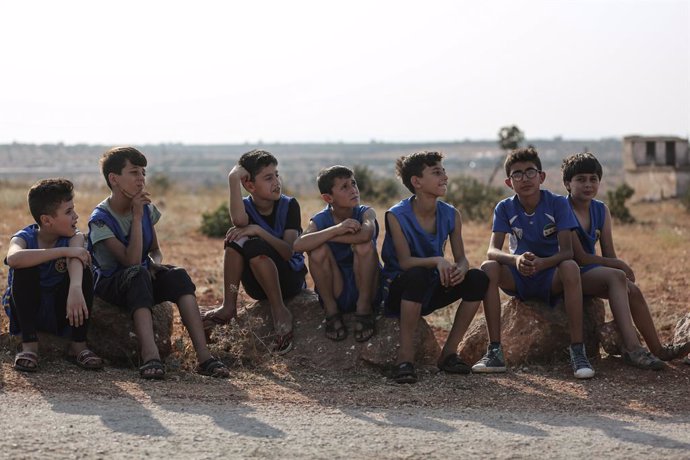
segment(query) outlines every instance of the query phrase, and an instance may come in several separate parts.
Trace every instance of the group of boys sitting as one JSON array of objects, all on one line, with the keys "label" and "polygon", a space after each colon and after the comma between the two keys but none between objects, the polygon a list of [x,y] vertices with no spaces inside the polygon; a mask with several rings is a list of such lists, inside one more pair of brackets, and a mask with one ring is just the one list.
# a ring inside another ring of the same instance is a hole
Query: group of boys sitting
[{"label": "group of boys sitting", "polygon": [[[386,315],[400,317],[400,339],[394,378],[397,383],[416,383],[414,336],[420,317],[461,300],[438,362],[440,370],[456,374],[506,372],[501,344],[500,289],[523,300],[540,299],[553,307],[562,296],[569,323],[571,364],[575,377],[585,379],[595,376],[583,343],[583,294],[608,299],[623,340],[623,360],[639,368],[661,370],[667,361],[689,353],[690,344],[662,346],[647,305],[629,266],[614,254],[609,208],[595,199],[603,170],[592,154],[575,154],[563,160],[563,182],[570,195],[560,196],[540,188],[545,178],[537,152],[532,148],[513,150],[505,160],[506,183],[516,194],[496,204],[487,259],[479,269],[470,268],[463,245],[461,213],[442,200],[449,184],[440,153],[424,151],[401,157],[396,162],[396,172],[412,195],[387,210],[381,267],[376,244],[379,228],[374,209],[362,204],[353,171],[341,165],[322,169],[316,182],[326,207],[312,217],[303,232],[298,200],[283,194],[275,156],[258,149],[244,154],[229,173],[229,208],[232,225],[224,239],[224,294],[222,306],[200,314],[194,284],[184,268],[163,264],[155,226],[161,215],[145,188],[146,157],[134,147],[115,147],[101,157],[101,170],[111,193],[90,215],[88,239],[78,231],[72,183],[64,179],[45,179],[35,184],[28,193],[29,208],[36,222],[13,235],[5,262],[11,267],[3,303],[10,318],[10,333],[21,335],[22,349],[15,355],[14,368],[32,373],[38,369],[38,330],[72,336],[68,357],[83,369],[101,369],[104,361],[86,346],[88,322],[94,295],[130,312],[142,362],[139,373],[143,379],[163,379],[166,371],[154,339],[151,307],[165,300],[176,303],[197,355],[199,373],[215,377],[229,377],[227,366],[208,351],[206,335],[215,326],[229,323],[236,316],[239,282],[249,297],[269,302],[275,331],[270,351],[281,356],[293,348],[293,320],[285,302],[306,287],[304,251],[309,255],[309,269],[325,315],[325,337],[342,342],[349,333],[342,315],[354,312],[354,340],[366,343],[375,333],[380,304]],[[458,346],[482,302],[490,341],[486,354],[471,367],[457,355]],[[635,328],[639,329],[649,350],[642,346]],[[506,235],[510,238],[508,251],[503,249]],[[443,251],[449,241],[452,258]],[[250,194],[243,198],[242,187]]]}]

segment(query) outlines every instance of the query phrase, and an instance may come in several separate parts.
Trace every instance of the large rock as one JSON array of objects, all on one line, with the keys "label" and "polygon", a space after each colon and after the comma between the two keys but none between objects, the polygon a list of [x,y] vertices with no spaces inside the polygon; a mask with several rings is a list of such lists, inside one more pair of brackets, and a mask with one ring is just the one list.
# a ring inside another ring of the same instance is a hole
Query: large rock
[{"label": "large rock", "polygon": [[[93,306],[87,339],[89,347],[101,357],[113,363],[137,365],[139,352],[137,338],[134,332],[133,323],[128,312],[95,297]],[[152,312],[154,336],[162,360],[171,354],[172,350],[171,338],[173,326],[173,305],[169,302],[163,302],[152,307]]]},{"label": "large rock", "polygon": [[[384,368],[394,364],[399,342],[399,327],[397,319],[384,317],[377,320],[376,324],[377,332],[368,342],[359,343],[354,340],[354,314],[344,315],[344,320],[348,329],[348,336],[344,341],[336,342],[325,337],[325,328],[324,313],[316,294],[310,290],[304,290],[285,304],[294,315],[294,349],[285,356],[286,360],[299,362],[317,368],[337,370],[350,370],[366,364]],[[238,322],[243,328],[252,328],[252,335],[260,338],[259,345],[262,349],[256,351],[257,341],[246,340],[242,354],[248,356],[256,352],[265,353],[273,335],[273,324],[268,301],[260,301],[248,304],[238,312]],[[441,350],[430,327],[424,319],[420,319],[416,339],[416,364],[422,366],[435,364]]]},{"label": "large rock", "polygon": [[678,321],[675,327],[675,330],[673,342],[675,344],[680,344],[690,342],[690,313],[688,313]]},{"label": "large rock", "polygon": [[[535,301],[521,302],[516,298],[512,298],[503,304],[501,317],[502,333],[502,345],[507,365],[512,366],[533,363],[550,363],[562,360],[567,357],[567,349],[570,343],[570,337],[567,318],[562,302],[552,309],[542,302]],[[604,304],[600,299],[586,298],[584,304],[584,342],[590,359],[599,357],[599,330],[604,321]],[[485,352],[488,342],[485,319],[483,317],[473,323],[459,347],[459,353],[466,362],[473,363],[480,359]]]}]

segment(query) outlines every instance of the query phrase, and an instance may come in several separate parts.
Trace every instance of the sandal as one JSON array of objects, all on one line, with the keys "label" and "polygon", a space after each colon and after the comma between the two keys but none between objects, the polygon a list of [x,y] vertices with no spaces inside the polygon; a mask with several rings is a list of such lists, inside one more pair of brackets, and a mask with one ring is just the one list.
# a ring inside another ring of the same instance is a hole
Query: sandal
[{"label": "sandal", "polygon": [[330,316],[326,316],[325,320],[326,320],[325,334],[328,339],[335,341],[342,341],[347,337],[348,333],[347,329],[345,326],[341,313],[338,312]]},{"label": "sandal", "polygon": [[626,363],[641,369],[658,370],[663,370],[667,365],[661,360],[643,348],[639,348],[634,351],[627,351],[622,353],[622,358]]},{"label": "sandal", "polygon": [[418,379],[413,363],[409,362],[403,362],[398,364],[395,372],[394,379],[396,383],[403,384],[409,384],[416,383]]},{"label": "sandal", "polygon": [[355,314],[355,318],[356,324],[360,328],[356,328],[354,333],[355,341],[359,342],[363,342],[367,341],[376,334],[375,317],[373,313],[368,314]]},{"label": "sandal", "polygon": [[219,378],[226,378],[230,376],[230,372],[223,362],[216,358],[212,356],[202,363],[197,366],[196,371],[198,373],[205,376],[209,376]]},{"label": "sandal", "polygon": [[468,364],[461,360],[459,356],[455,353],[451,353],[442,359],[438,364],[438,368],[443,371],[448,373],[455,374],[471,374],[471,368]]},{"label": "sandal", "polygon": [[[24,351],[16,353],[14,361],[14,368],[17,370],[27,372],[36,372],[38,369],[38,356],[36,353],[29,351]],[[21,364],[23,360],[25,363]]]},{"label": "sandal", "polygon": [[272,345],[271,350],[272,353],[278,355],[284,355],[291,351],[293,347],[293,330],[283,335],[277,335]]},{"label": "sandal", "polygon": [[657,354],[658,358],[664,361],[670,361],[685,355],[690,352],[690,342],[687,342],[683,344],[670,344],[662,346],[661,351]]},{"label": "sandal", "polygon": [[[139,373],[141,378],[148,380],[160,380],[164,379],[165,375],[165,368],[161,360],[156,358],[146,361],[139,369]],[[150,370],[154,370],[154,372],[145,372]]]},{"label": "sandal", "polygon": [[69,355],[67,356],[67,360],[78,366],[83,369],[90,370],[97,370],[102,369],[104,364],[102,359],[98,355],[92,351],[88,349],[84,349],[77,356]]}]

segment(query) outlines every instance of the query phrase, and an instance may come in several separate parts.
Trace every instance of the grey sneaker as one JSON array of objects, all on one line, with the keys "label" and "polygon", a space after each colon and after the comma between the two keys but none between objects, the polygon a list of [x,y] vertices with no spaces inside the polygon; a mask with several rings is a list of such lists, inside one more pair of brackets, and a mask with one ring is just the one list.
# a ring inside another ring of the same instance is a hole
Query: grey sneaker
[{"label": "grey sneaker", "polygon": [[472,366],[472,371],[475,373],[501,373],[506,372],[505,362],[501,346],[494,348],[489,346],[486,353],[477,363]]},{"label": "grey sneaker", "polygon": [[628,364],[641,369],[656,370],[663,370],[667,365],[661,360],[642,347],[641,347],[633,351],[627,351],[622,353],[623,360]]},{"label": "grey sneaker", "polygon": [[571,365],[574,373],[575,378],[582,379],[588,379],[593,377],[595,373],[587,357],[584,344],[580,343],[581,344],[571,344],[569,348]]}]

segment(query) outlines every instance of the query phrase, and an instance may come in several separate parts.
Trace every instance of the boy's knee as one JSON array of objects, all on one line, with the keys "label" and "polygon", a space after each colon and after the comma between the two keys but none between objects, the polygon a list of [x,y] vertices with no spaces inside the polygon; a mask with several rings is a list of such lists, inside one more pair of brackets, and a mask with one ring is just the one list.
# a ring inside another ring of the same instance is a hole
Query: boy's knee
[{"label": "boy's knee", "polygon": [[635,298],[639,298],[643,297],[640,289],[635,283],[631,281],[626,278],[627,282],[627,286],[629,294],[629,296]]},{"label": "boy's knee", "polygon": [[315,263],[320,264],[326,261],[328,256],[329,250],[326,244],[322,244],[324,245],[319,246],[308,252],[309,259],[310,263]]},{"label": "boy's knee", "polygon": [[500,278],[501,270],[501,265],[496,261],[490,260],[486,260],[481,264],[480,268],[482,272],[484,272],[491,281],[496,281]]},{"label": "boy's knee", "polygon": [[565,283],[571,283],[580,282],[580,268],[576,262],[571,259],[563,261],[558,265],[558,269],[561,280]]},{"label": "boy's knee", "polygon": [[471,269],[466,273],[466,278],[478,296],[471,296],[474,298],[472,300],[477,300],[473,297],[483,298],[484,295],[489,285],[490,279],[487,273],[482,270],[475,269]]},{"label": "boy's knee", "polygon": [[276,266],[272,259],[268,256],[263,254],[259,254],[249,259],[249,265],[251,269],[256,269],[269,264]]}]

